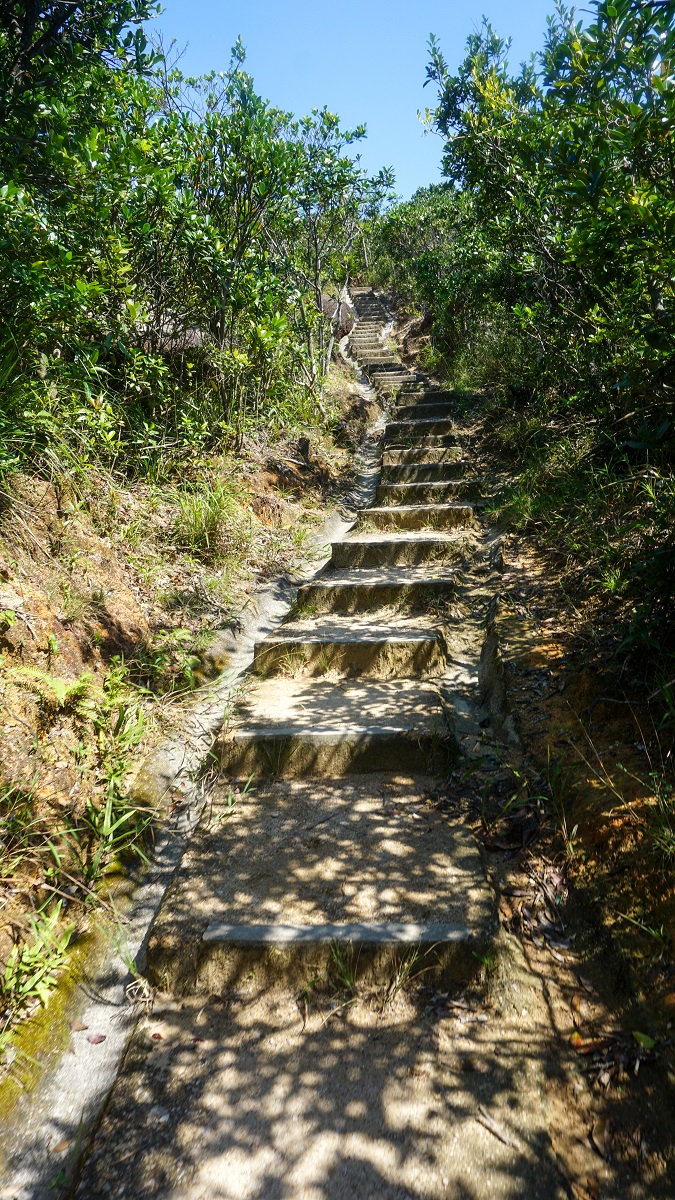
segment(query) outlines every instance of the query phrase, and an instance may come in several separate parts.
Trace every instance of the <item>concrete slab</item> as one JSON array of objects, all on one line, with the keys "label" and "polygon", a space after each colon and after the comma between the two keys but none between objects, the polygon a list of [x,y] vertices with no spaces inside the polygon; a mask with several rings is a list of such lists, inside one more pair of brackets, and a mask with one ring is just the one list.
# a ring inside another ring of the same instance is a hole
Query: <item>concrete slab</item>
[{"label": "concrete slab", "polygon": [[406,567],[386,567],[337,570],[331,568],[330,572],[313,580],[299,589],[296,607],[297,614],[322,612],[359,614],[391,606],[413,612],[425,612],[431,603],[445,597],[451,597],[456,589],[456,577],[448,567],[441,570],[410,565]]},{"label": "concrete slab", "polygon": [[405,676],[427,677],[440,674],[444,669],[446,660],[445,641],[442,628],[398,615],[387,624],[381,623],[370,614],[366,618],[352,617],[289,623],[256,645],[253,671],[260,676],[280,675],[319,677],[336,674],[349,677],[366,676],[383,679]]},{"label": "concrete slab", "polygon": [[424,530],[393,532],[361,532],[333,545],[331,566],[340,569],[385,566],[416,565],[424,562],[437,563],[454,561],[465,555],[467,534],[458,529],[451,531]]},{"label": "concrete slab", "polygon": [[388,422],[385,428],[385,442],[397,440],[412,440],[416,441],[430,435],[453,437],[457,438],[457,429],[454,420],[450,417],[430,417],[424,413],[414,414],[409,418],[403,419],[397,414],[395,419]]},{"label": "concrete slab", "polygon": [[380,483],[376,489],[375,504],[385,506],[403,504],[438,503],[450,501],[456,494],[459,486],[459,481],[423,482],[394,484],[390,483]]},{"label": "concrete slab", "polygon": [[460,456],[461,450],[456,444],[446,446],[416,446],[400,449],[385,449],[383,453],[382,462],[383,467],[407,464],[429,464],[453,462]]},{"label": "concrete slab", "polygon": [[395,507],[373,507],[361,510],[358,516],[355,528],[359,531],[364,528],[391,529],[401,529],[419,531],[433,529],[454,528],[472,523],[474,516],[473,505],[449,502],[432,504],[399,504]]},{"label": "concrete slab", "polygon": [[233,777],[332,775],[380,771],[390,768],[409,772],[442,770],[456,757],[457,749],[446,703],[433,683],[408,679],[331,682],[278,677],[257,681],[253,679],[236,705],[217,744],[216,752],[224,772]]},{"label": "concrete slab", "polygon": [[381,472],[381,482],[428,482],[457,481],[464,476],[468,463],[459,456],[442,462],[429,462],[383,465]]},{"label": "concrete slab", "polygon": [[[339,999],[311,997],[306,1007],[293,988],[263,992],[248,980],[223,1003],[218,995],[165,1002],[143,1019],[103,1120],[101,1133],[75,1194],[79,1200],[381,1200],[567,1200],[571,1193],[551,1133],[553,1119],[549,1100],[554,1057],[549,1019],[525,969],[514,983],[520,990],[501,1012],[465,996],[462,1010],[438,1000],[433,1009],[401,999],[383,1007],[380,997],[341,1008]],[[481,1109],[502,1133],[501,1141],[481,1119]]]},{"label": "concrete slab", "polygon": [[403,402],[395,406],[392,414],[395,420],[440,419],[454,419],[455,403],[448,401],[436,401],[430,402],[429,394],[425,394],[415,403],[407,403],[404,395]]},{"label": "concrete slab", "polygon": [[488,944],[495,931],[493,903],[474,838],[462,824],[452,822],[428,802],[425,793],[430,781],[399,778],[391,774],[336,780],[283,780],[259,785],[233,802],[229,786],[218,789],[203,827],[198,831],[152,934],[147,957],[153,980],[174,993],[219,993],[253,969],[258,983],[291,975],[297,988],[309,972],[325,971],[331,963],[331,943],[362,947],[359,963],[361,974],[386,976],[398,948],[414,945],[435,946],[434,969],[457,976],[478,962],[471,951]]}]

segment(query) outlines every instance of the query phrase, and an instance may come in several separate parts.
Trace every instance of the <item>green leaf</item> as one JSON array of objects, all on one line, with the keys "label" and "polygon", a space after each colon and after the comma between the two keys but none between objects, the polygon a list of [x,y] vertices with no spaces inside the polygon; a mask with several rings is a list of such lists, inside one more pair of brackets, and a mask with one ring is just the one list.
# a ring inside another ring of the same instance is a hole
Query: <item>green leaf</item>
[{"label": "green leaf", "polygon": [[633,1030],[633,1037],[640,1047],[646,1050],[652,1050],[656,1044],[654,1039],[648,1035],[639,1031]]}]

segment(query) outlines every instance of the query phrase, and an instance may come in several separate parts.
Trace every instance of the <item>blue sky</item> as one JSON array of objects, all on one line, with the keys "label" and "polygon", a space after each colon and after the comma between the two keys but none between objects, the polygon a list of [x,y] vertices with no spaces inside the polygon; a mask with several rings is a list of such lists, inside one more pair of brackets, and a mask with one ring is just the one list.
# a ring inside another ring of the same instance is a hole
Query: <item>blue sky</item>
[{"label": "blue sky", "polygon": [[188,75],[227,69],[230,48],[240,34],[247,51],[247,68],[254,77],[258,91],[277,106],[300,115],[323,105],[338,113],[346,127],[366,123],[369,137],[361,146],[361,159],[369,171],[388,165],[395,170],[398,193],[406,198],[419,186],[438,180],[442,144],[435,134],[424,136],[416,112],[435,102],[432,87],[423,88],[427,58],[426,42],[431,31],[438,35],[451,68],[462,59],[466,38],[485,14],[501,35],[513,37],[510,64],[515,67],[543,44],[547,14],[553,10],[553,0],[521,0],[517,3],[497,0],[375,0],[339,4],[326,0],[163,0],[164,14],[153,24],[167,42],[175,38],[180,48],[188,47],[180,65]]}]

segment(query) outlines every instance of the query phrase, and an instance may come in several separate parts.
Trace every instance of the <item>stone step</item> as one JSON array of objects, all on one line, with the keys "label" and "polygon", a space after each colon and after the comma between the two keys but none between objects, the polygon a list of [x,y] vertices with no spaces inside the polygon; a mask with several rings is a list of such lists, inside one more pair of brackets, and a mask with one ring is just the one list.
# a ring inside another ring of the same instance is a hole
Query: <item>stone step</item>
[{"label": "stone step", "polygon": [[441,675],[445,668],[447,655],[443,629],[436,625],[399,617],[385,624],[369,618],[335,617],[329,621],[291,621],[255,645],[253,671],[257,676],[286,675],[297,677],[319,677],[338,674],[344,677],[366,677],[386,679],[404,676],[429,677]]},{"label": "stone step", "polygon": [[418,446],[396,449],[385,449],[382,456],[382,468],[400,465],[425,465],[454,462],[458,457],[458,448],[456,444],[437,446]]},{"label": "stone step", "polygon": [[456,576],[447,566],[433,571],[427,566],[410,566],[394,567],[363,568],[339,570],[333,568],[299,588],[295,608],[297,618],[305,618],[320,613],[343,614],[360,614],[389,608],[401,611],[425,613],[436,604],[453,597],[457,585]]},{"label": "stone step", "polygon": [[425,796],[432,779],[403,780],[387,775],[346,776],[337,787],[332,779],[262,781],[232,806],[232,792],[225,782],[217,786],[210,799],[211,820],[197,830],[150,935],[147,967],[152,982],[177,996],[217,996],[253,977],[257,992],[281,979],[291,981],[295,995],[308,982],[333,968],[338,947],[355,972],[357,985],[379,981],[387,984],[395,972],[402,953],[421,946],[426,981],[445,979],[454,986],[476,973],[496,931],[495,909],[475,840],[467,826],[428,806]]},{"label": "stone step", "polygon": [[397,416],[393,421],[388,421],[384,432],[387,441],[396,439],[417,441],[430,435],[441,436],[457,435],[457,426],[452,417],[427,417],[419,415],[402,420]]},{"label": "stone step", "polygon": [[456,481],[445,481],[433,483],[380,483],[377,488],[375,498],[376,503],[382,506],[448,502],[457,492],[460,484]]},{"label": "stone step", "polygon": [[421,433],[416,436],[413,430],[407,434],[389,437],[385,430],[384,444],[386,451],[399,449],[436,448],[458,446],[458,436],[456,432],[441,434]]},{"label": "stone step", "polygon": [[420,530],[415,532],[369,533],[365,532],[351,536],[342,542],[334,543],[332,549],[331,566],[336,569],[413,565],[424,563],[446,563],[455,561],[463,555],[466,543],[464,538],[455,533]]},{"label": "stone step", "polygon": [[386,483],[408,483],[447,482],[456,481],[462,478],[466,469],[466,461],[459,459],[438,462],[406,463],[383,465],[381,472],[381,482]]},{"label": "stone step", "polygon": [[394,382],[400,384],[407,381],[411,378],[406,369],[389,360],[385,362],[365,364],[366,373],[375,377],[384,384]]},{"label": "stone step", "polygon": [[404,403],[409,395],[416,405],[421,402],[438,403],[443,403],[456,405],[457,401],[457,396],[454,392],[431,386],[427,383],[420,390],[414,389],[410,392],[404,388],[399,394],[399,400]]},{"label": "stone step", "polygon": [[439,690],[433,684],[410,679],[353,681],[338,684],[317,680],[305,681],[278,677],[250,683],[218,741],[217,752],[223,774],[235,778],[315,775],[337,777],[345,774],[384,771],[434,773],[447,767],[457,756],[457,746]]},{"label": "stone step", "polygon": [[[366,372],[369,376],[374,384],[386,395],[390,397],[395,398],[401,394],[402,385],[409,382],[409,377],[399,371],[386,373],[377,373],[377,369],[373,370],[369,368]],[[411,391],[406,391],[406,396],[413,394]],[[422,395],[422,391],[418,394]]]},{"label": "stone step", "polygon": [[392,414],[394,421],[441,420],[452,420],[456,408],[448,399],[428,404],[428,394],[424,394],[424,399],[417,404],[396,404]]},{"label": "stone step", "polygon": [[367,528],[416,530],[454,528],[470,524],[474,517],[473,505],[458,503],[437,503],[435,504],[421,504],[375,507],[361,510],[357,518],[355,529],[359,531]]}]

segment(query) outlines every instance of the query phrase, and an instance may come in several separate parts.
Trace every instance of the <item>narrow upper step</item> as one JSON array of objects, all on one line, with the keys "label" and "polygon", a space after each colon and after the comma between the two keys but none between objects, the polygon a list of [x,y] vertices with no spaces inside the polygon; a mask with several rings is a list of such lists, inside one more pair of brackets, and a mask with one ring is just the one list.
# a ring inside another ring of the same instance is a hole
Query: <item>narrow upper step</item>
[{"label": "narrow upper step", "polygon": [[413,565],[423,563],[435,563],[455,561],[464,555],[467,537],[456,529],[451,531],[439,530],[427,530],[392,532],[360,532],[352,534],[342,542],[334,543],[332,547],[331,565],[337,569]]},{"label": "narrow upper step", "polygon": [[402,483],[449,482],[456,481],[462,478],[466,470],[467,463],[460,459],[453,459],[446,461],[428,461],[426,454],[424,462],[397,462],[390,464],[384,464],[381,473],[381,480],[385,483]]},{"label": "narrow upper step", "polygon": [[361,510],[357,518],[356,529],[360,530],[365,527],[416,530],[453,528],[470,523],[474,517],[473,505],[458,503],[431,503],[376,507]]},{"label": "narrow upper step", "polygon": [[374,568],[338,569],[334,568],[299,588],[297,603],[298,615],[311,615],[318,613],[360,614],[384,609],[422,613],[426,613],[441,601],[452,597],[456,589],[456,576],[447,566],[430,568],[428,564],[422,567],[413,564],[401,567],[379,565]]},{"label": "narrow upper step", "polygon": [[405,464],[425,464],[453,462],[459,457],[459,451],[456,445],[449,446],[417,446],[401,449],[385,449],[382,458],[383,467]]},{"label": "narrow upper step", "polygon": [[411,504],[440,503],[449,501],[456,493],[460,483],[455,480],[448,481],[400,483],[393,483],[381,482],[376,489],[376,503],[385,506],[391,506]]},{"label": "narrow upper step", "polygon": [[453,419],[448,417],[429,417],[422,415],[414,415],[410,418],[389,421],[385,428],[385,440],[388,444],[393,441],[419,441],[431,437],[447,437],[456,439],[457,433],[456,425]]},{"label": "narrow upper step", "polygon": [[437,624],[400,616],[387,622],[369,617],[338,617],[288,622],[255,646],[253,670],[260,676],[278,675],[319,677],[338,674],[347,677],[365,676],[382,679],[406,676],[420,678],[441,675],[446,663],[446,649],[443,629]]}]

